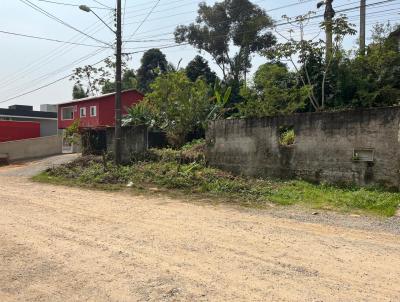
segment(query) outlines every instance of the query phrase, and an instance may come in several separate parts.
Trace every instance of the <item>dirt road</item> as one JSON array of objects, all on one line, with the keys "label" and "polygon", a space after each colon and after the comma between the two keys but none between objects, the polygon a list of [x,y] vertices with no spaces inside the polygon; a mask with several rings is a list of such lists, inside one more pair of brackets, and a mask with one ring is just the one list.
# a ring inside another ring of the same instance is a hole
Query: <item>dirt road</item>
[{"label": "dirt road", "polygon": [[6,176],[0,174],[0,301],[267,301],[400,301],[400,236],[394,233],[363,230],[277,217],[267,212],[235,208],[219,205],[196,204],[160,196],[134,196],[127,193],[111,193],[31,183],[22,177]]}]

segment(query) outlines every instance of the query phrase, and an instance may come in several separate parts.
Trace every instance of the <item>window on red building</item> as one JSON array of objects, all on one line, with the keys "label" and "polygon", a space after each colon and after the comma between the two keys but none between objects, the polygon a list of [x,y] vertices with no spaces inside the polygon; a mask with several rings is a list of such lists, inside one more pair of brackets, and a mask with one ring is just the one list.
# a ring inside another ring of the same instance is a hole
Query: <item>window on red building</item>
[{"label": "window on red building", "polygon": [[82,108],[80,108],[80,117],[86,117],[86,108],[84,107]]},{"label": "window on red building", "polygon": [[74,116],[73,109],[73,107],[65,107],[61,109],[62,120],[73,120]]},{"label": "window on red building", "polygon": [[90,109],[90,116],[93,117],[97,116],[97,107],[95,106],[91,106]]}]

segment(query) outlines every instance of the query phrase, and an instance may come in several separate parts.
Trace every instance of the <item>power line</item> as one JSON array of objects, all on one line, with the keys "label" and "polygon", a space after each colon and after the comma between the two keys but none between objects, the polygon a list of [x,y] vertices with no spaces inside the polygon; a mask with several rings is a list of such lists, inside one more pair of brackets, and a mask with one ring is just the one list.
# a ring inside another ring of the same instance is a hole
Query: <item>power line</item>
[{"label": "power line", "polygon": [[[38,1],[43,2],[51,4],[58,5],[74,7],[78,7],[81,5],[76,4],[72,4],[68,3],[55,1],[45,0],[35,0]],[[110,8],[102,7],[89,6],[91,7],[89,8],[95,9],[110,10]]]},{"label": "power line", "polygon": [[[88,59],[89,59],[99,54],[104,51],[105,51],[105,49],[101,49],[90,53],[84,56],[77,59],[72,62],[57,69],[41,76],[33,80],[29,80],[29,85],[35,85],[36,83],[40,83],[45,80],[52,77],[53,76],[63,72],[72,68]],[[15,91],[13,90],[19,91],[24,88],[27,84],[22,84],[18,86],[8,90],[6,91]]]},{"label": "power line", "polygon": [[[267,10],[264,11],[266,12],[270,12],[287,8],[295,6],[302,5],[306,3],[314,1],[315,0],[305,0],[307,1],[298,2],[290,4],[285,5]],[[172,15],[156,18],[150,20],[148,21],[153,21],[165,19],[181,15],[184,15],[198,11],[196,10],[190,10],[192,11],[187,11],[179,13]],[[182,5],[171,8],[166,9],[164,10],[156,11],[153,13],[163,12],[171,10],[174,10],[180,7],[187,6],[187,3],[186,5]],[[127,25],[136,24],[140,22],[131,22],[129,23],[124,23]],[[133,16],[130,18],[134,18],[145,14],[141,14],[139,15]],[[222,22],[226,22],[228,21],[224,21]]]},{"label": "power line", "polygon": [[[74,74],[72,73],[46,84],[39,87],[26,92],[20,94],[6,99],[0,102],[1,103],[9,102],[10,101],[21,97],[35,92],[43,89],[55,84],[72,76]],[[106,58],[91,65],[93,65],[94,66],[99,64],[107,59],[108,57]]]},{"label": "power line", "polygon": [[[147,10],[152,8],[153,6],[152,4],[151,6],[144,8],[136,10],[133,10],[129,13],[128,11],[127,15],[130,18],[134,18],[144,16],[148,13],[145,13],[137,15],[131,15],[134,13],[145,11],[147,12]],[[200,3],[197,1],[193,2],[183,4],[165,9],[159,10],[153,12],[154,14],[177,9],[178,8],[195,4],[196,3]],[[164,4],[164,7],[167,4],[169,5],[167,6],[171,6],[171,4],[178,3],[182,3],[182,0],[177,0],[179,1],[169,1],[168,3]],[[163,6],[161,3],[158,7]]]},{"label": "power line", "polygon": [[133,37],[141,27],[146,21],[160,2],[162,0],[158,0],[156,3],[147,14],[145,17],[138,26],[135,30],[132,35],[130,35],[129,39]]},{"label": "power line", "polygon": [[[379,11],[369,11],[367,14],[367,16],[369,16],[384,12],[389,12],[398,13],[394,11],[393,12],[393,7],[392,9],[388,9]],[[394,5],[398,5],[398,3],[393,3],[391,4],[381,5],[374,8],[376,9],[390,6]],[[356,15],[347,16],[348,20],[350,21],[350,20],[360,16],[360,14],[356,14]],[[317,22],[313,22],[315,23],[310,23],[306,25],[308,26],[314,25],[318,25],[321,23]],[[359,8],[358,6],[357,8]]]},{"label": "power line", "polygon": [[[152,38],[173,34],[175,33],[173,32],[163,32],[165,33],[155,34],[157,35],[144,36],[143,39]],[[367,3],[367,7],[370,7],[382,4],[392,2],[397,0],[385,0],[383,1],[376,2],[368,4]],[[360,8],[360,6],[357,6],[353,7],[336,11],[336,13],[338,13],[355,10]],[[289,25],[292,23],[290,22],[282,22],[274,25],[276,27],[282,26],[285,25]],[[312,16],[308,19],[313,19],[320,18],[324,16],[323,14],[319,14],[319,15]],[[161,29],[166,28],[164,27],[160,28],[159,28],[152,30],[146,32],[146,33],[155,31],[159,31]],[[228,21],[222,21],[216,24],[221,24],[226,22]],[[251,31],[244,31],[241,33],[246,33]],[[181,24],[176,24],[173,26],[177,26]],[[214,36],[218,38],[218,35]]]},{"label": "power line", "polygon": [[[315,1],[316,0],[307,0],[299,2],[297,1],[294,3],[288,4],[268,10],[266,11],[269,12],[282,9],[300,5]],[[194,4],[198,4],[200,2],[198,1],[193,1],[195,2],[187,3],[178,6],[172,7],[162,10],[155,11],[152,13],[166,12],[164,11],[174,10],[178,8]],[[170,5],[174,3],[178,3],[182,2],[182,0],[179,0],[175,1],[170,1],[167,3],[158,5],[161,6]],[[130,13],[136,12],[140,12],[152,7],[153,6],[148,6],[150,7],[138,10],[134,10]],[[258,4],[258,3],[267,1],[269,0],[260,0],[258,1],[253,1],[254,4]],[[145,13],[143,14],[132,16],[133,17],[137,17],[145,15]],[[138,5],[133,6],[137,8]],[[190,12],[196,12],[196,10],[192,11]]]},{"label": "power line", "polygon": [[83,46],[101,48],[109,48],[111,47],[95,45],[80,43],[66,41],[50,38],[43,37],[19,33],[11,32],[0,30],[0,33],[16,36],[22,37],[35,39],[48,41],[62,43],[66,44]]},{"label": "power line", "polygon": [[[276,7],[265,11],[268,12],[274,11],[286,8],[290,6],[295,6],[304,4],[310,2],[315,1],[313,0],[306,0],[306,1],[289,4],[282,6]],[[142,34],[151,32],[158,31],[161,29],[165,29],[166,27],[166,26],[164,26],[155,29],[146,31],[141,33]],[[168,33],[163,33],[158,35],[148,36],[149,38],[161,36],[175,33],[173,32],[166,32]],[[175,24],[172,25],[173,26],[175,27],[183,23],[190,22],[193,20],[188,20],[188,21]],[[215,24],[222,24],[230,21],[222,21]],[[153,21],[156,19],[152,19],[149,21]],[[172,17],[177,15],[173,15],[169,17]],[[262,0],[260,1],[264,1],[266,0]],[[170,24],[169,26],[167,26],[168,27],[171,26]]]},{"label": "power line", "polygon": [[[67,53],[77,47],[73,45],[68,45],[65,48],[64,45],[60,45],[45,55],[31,63],[25,66],[21,69],[15,73],[6,77],[3,77],[0,81],[0,88],[4,87],[18,79],[24,78],[30,72],[34,70],[35,71],[39,70],[45,67],[49,63]],[[100,21],[96,21],[96,22],[84,29],[86,31],[90,30],[93,35],[100,31],[103,27]],[[68,41],[82,42],[86,40],[87,38],[78,34],[77,34]]]},{"label": "power line", "polygon": [[104,4],[99,1],[95,0],[93,0],[94,2],[108,9],[114,10],[115,9]]},{"label": "power line", "polygon": [[[267,10],[266,11],[266,12],[270,12],[286,8],[305,4],[306,3],[312,2],[315,0],[305,0],[305,1],[288,4],[283,6],[277,7]],[[142,34],[155,31],[159,31],[160,29],[164,29],[167,27],[165,26],[152,30],[146,31],[147,32],[142,32]],[[174,27],[183,23],[191,22],[193,20],[190,20],[176,24],[173,24]],[[171,15],[167,18],[173,17],[178,15],[182,15],[181,14],[180,12],[179,14]],[[153,13],[163,12],[167,10],[162,10],[160,11],[154,11]],[[261,0],[259,1],[255,1],[254,3],[262,2],[267,0]],[[229,21],[223,21],[216,24],[221,24]],[[149,21],[153,21],[157,19],[152,19]],[[130,23],[130,24],[134,24],[138,22],[132,22],[134,23]],[[181,0],[177,1],[174,2],[181,2]],[[138,16],[145,15],[143,14],[139,15],[136,16]],[[160,4],[159,6],[163,5],[164,4]],[[172,34],[170,33],[164,33],[167,34]],[[197,12],[195,11],[190,11],[193,12]],[[198,3],[197,1],[194,3]],[[174,7],[174,9],[176,8],[178,7]],[[187,11],[186,13],[183,14],[187,14]],[[355,3],[358,1],[354,2]],[[168,2],[171,3],[173,2]],[[347,5],[349,4],[344,4]],[[339,7],[341,6],[336,6]],[[156,35],[159,36],[161,35]]]},{"label": "power line", "polygon": [[[64,79],[72,75],[72,74],[45,85],[17,96],[8,99],[4,101],[0,102],[1,103],[20,97],[47,87]],[[160,49],[173,48],[188,45],[188,43],[184,43],[180,44],[172,45],[167,45],[159,47]],[[382,1],[373,3],[368,5],[369,6],[375,6],[379,4],[391,2],[395,1],[393,0],[388,0],[386,1]],[[337,12],[351,11],[360,7],[354,7],[343,10]],[[142,51],[137,51],[126,53],[124,54],[133,54],[145,52],[145,50],[140,50]],[[285,24],[283,23],[279,24],[277,24],[277,26],[281,26]],[[320,17],[323,15],[318,15],[320,16],[314,16],[314,18]],[[137,41],[139,42],[139,40],[131,40],[132,42]],[[168,39],[163,39],[166,40]]]},{"label": "power line", "polygon": [[126,25],[125,24],[126,12],[126,4],[127,0],[124,0],[124,4],[123,8],[124,6],[123,15],[122,26]]},{"label": "power line", "polygon": [[155,39],[141,40],[125,40],[122,42],[137,43],[154,42],[168,41],[175,40],[172,38],[163,38],[159,39]]},{"label": "power line", "polygon": [[95,41],[106,45],[111,46],[111,45],[105,42],[91,36],[86,33],[67,23],[55,16],[38,6],[32,3],[31,1],[27,0],[19,0],[19,1],[37,11],[43,14],[61,24],[69,28],[82,34]]},{"label": "power line", "polygon": [[[163,49],[174,48],[189,45],[189,43],[183,43],[181,44],[177,44],[161,46],[155,46],[151,48],[154,48]],[[149,48],[145,50],[135,51],[131,52],[123,53],[124,55],[128,55],[140,53],[146,52]]]},{"label": "power line", "polygon": [[[37,88],[26,92],[6,99],[2,101],[0,101],[0,103],[4,103],[18,98],[35,92],[48,87],[52,85],[68,78],[72,76],[75,73],[71,73],[47,84],[41,86]],[[161,47],[157,47],[161,49],[162,49],[179,47],[184,46],[189,44],[187,43],[183,43],[179,45],[170,45]],[[131,54],[143,53],[147,50],[142,50],[133,52],[125,53],[124,54],[124,55]],[[109,56],[93,64],[90,65],[94,66],[97,65],[109,58],[111,56]]]},{"label": "power line", "polygon": [[[47,84],[41,86],[37,88],[23,93],[6,99],[2,101],[0,101],[0,103],[4,103],[21,97],[38,91],[45,88],[57,83],[70,77],[74,74],[72,73],[69,74]],[[158,47],[161,49],[172,48],[184,46],[188,44],[189,43],[183,43],[179,45],[171,45],[162,47]],[[126,53],[124,53],[125,55],[130,54],[144,53],[147,50],[143,50],[139,51],[132,52]],[[93,64],[92,65],[94,66],[99,64],[111,56],[109,56],[104,59]]]}]

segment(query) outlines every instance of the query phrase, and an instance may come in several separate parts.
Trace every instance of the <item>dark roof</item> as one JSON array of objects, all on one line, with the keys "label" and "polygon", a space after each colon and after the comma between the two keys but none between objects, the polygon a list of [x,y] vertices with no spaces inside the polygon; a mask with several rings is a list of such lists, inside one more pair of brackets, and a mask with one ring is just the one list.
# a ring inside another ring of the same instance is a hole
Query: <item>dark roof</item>
[{"label": "dark roof", "polygon": [[35,111],[31,110],[13,109],[8,109],[0,108],[0,116],[20,117],[35,118],[56,119],[57,117],[57,113],[53,112]]}]

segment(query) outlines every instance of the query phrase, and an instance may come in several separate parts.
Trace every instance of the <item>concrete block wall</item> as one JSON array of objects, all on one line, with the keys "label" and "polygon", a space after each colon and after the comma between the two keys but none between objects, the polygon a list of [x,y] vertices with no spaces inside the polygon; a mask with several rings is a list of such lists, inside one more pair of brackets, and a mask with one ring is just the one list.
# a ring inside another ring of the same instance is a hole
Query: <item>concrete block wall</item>
[{"label": "concrete block wall", "polygon": [[[326,113],[308,113],[285,116],[268,117],[261,119],[243,119],[221,120],[211,122],[206,135],[207,145],[207,160],[212,165],[239,174],[255,176],[286,178],[300,178],[315,181],[324,181],[332,183],[352,183],[360,185],[370,185],[377,184],[400,189],[400,107],[368,109]],[[279,141],[281,127],[293,127],[296,136],[294,144],[289,146],[280,146]],[[366,149],[373,154],[373,161],[361,161],[354,157],[354,149],[358,150]]]},{"label": "concrete block wall", "polygon": [[50,136],[29,139],[19,140],[0,143],[0,154],[6,154],[8,158],[8,161],[15,161],[29,159],[34,158],[38,158],[52,155],[61,154],[62,148],[62,137],[58,135]]},{"label": "concrete block wall", "polygon": [[[138,126],[134,127],[122,127],[122,138],[121,142],[122,150],[122,161],[127,162],[131,161],[134,157],[138,155],[143,154],[147,151],[148,145],[148,136],[147,127],[143,126]],[[113,128],[107,128],[106,133],[107,147],[107,151],[113,151],[114,131],[116,130]]]}]

